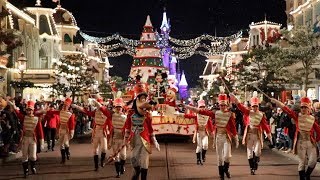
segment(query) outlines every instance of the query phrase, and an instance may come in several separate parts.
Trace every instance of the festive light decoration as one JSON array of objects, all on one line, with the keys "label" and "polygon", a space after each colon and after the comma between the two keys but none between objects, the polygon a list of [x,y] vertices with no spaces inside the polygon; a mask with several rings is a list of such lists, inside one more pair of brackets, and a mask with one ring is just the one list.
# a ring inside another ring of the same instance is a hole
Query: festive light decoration
[{"label": "festive light decoration", "polygon": [[59,95],[63,95],[67,93],[68,92],[72,92],[72,96],[80,96],[82,92],[87,90],[89,88],[94,84],[94,77],[93,73],[94,73],[93,69],[89,66],[89,60],[82,54],[77,54],[73,55],[69,55],[65,56],[58,61],[55,65],[56,67],[56,83],[53,84],[52,87],[56,92]]},{"label": "festive light decoration", "polygon": [[[166,47],[170,43],[177,59],[185,59],[197,54],[204,56],[208,56],[218,54],[222,54],[225,52],[230,50],[230,42],[242,36],[242,31],[233,35],[225,37],[216,37],[211,35],[205,34],[200,36],[193,39],[186,40],[182,40],[171,37],[169,37],[169,42],[164,40],[161,34],[155,33],[156,42],[147,42],[143,45],[148,46],[155,45],[155,43],[157,47]],[[106,37],[94,37],[87,34],[81,31],[80,34],[85,40],[99,44],[99,50],[105,53],[109,57],[116,57],[121,55],[126,54],[133,56],[135,55],[135,48],[139,46],[139,41],[125,38],[118,34],[114,34],[110,36]],[[115,44],[106,44],[114,41],[118,42]]]}]

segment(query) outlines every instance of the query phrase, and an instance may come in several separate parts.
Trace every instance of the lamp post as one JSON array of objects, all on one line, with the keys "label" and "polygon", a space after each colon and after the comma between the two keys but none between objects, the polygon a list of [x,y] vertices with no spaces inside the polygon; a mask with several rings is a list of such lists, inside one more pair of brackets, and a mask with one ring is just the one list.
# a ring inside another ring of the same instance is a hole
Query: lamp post
[{"label": "lamp post", "polygon": [[20,72],[20,89],[21,93],[20,91],[22,97],[23,97],[24,81],[24,73],[27,67],[27,60],[23,52],[19,55],[21,56],[17,59],[18,64],[18,68]]}]

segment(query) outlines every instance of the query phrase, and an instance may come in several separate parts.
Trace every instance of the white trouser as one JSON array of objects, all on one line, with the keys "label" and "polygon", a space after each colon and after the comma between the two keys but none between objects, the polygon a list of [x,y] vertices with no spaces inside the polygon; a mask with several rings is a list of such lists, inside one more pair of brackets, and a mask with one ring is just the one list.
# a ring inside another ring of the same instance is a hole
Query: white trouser
[{"label": "white trouser", "polygon": [[202,149],[207,150],[208,148],[208,136],[205,131],[201,131],[197,133],[197,144],[196,153],[198,153],[202,151]]},{"label": "white trouser", "polygon": [[60,145],[60,149],[65,149],[65,147],[69,147],[70,136],[67,130],[63,129],[62,128],[59,132],[59,140],[58,140]]},{"label": "white trouser", "polygon": [[101,153],[106,153],[107,151],[107,139],[104,134],[104,131],[102,129],[98,129],[98,131],[96,128],[95,133],[95,134],[93,138],[92,137],[93,151],[94,155],[98,155],[99,153],[99,147],[101,151]]},{"label": "white trouser", "polygon": [[224,162],[228,162],[229,163],[232,156],[231,153],[231,144],[226,134],[219,134],[219,132],[216,136],[216,150],[218,166],[222,166]]},{"label": "white trouser", "polygon": [[37,157],[36,158],[37,145],[36,140],[35,142],[34,137],[23,137],[22,144],[22,162],[26,162],[29,161],[27,160],[36,161]]},{"label": "white trouser", "polygon": [[135,167],[139,166],[144,169],[148,169],[149,163],[149,154],[144,146],[140,136],[136,134],[137,135],[134,135],[132,140],[134,141],[134,146],[132,150],[132,155],[131,160],[133,167]]},{"label": "white trouser", "polygon": [[[115,152],[117,151],[122,147],[123,143],[123,139],[115,139],[117,138],[113,139],[113,146],[112,144],[113,149],[113,153],[117,153]],[[116,156],[116,162],[120,162],[120,160],[126,160],[126,146],[124,146],[121,150]]]},{"label": "white trouser", "polygon": [[307,166],[311,168],[313,168],[316,166],[317,160],[317,150],[315,145],[310,142],[312,141],[308,140],[304,140],[306,141],[300,140],[298,140],[296,146],[297,144],[297,152],[299,159],[298,171],[304,171],[305,169],[305,162],[307,162]]},{"label": "white trouser", "polygon": [[253,157],[253,151],[255,155],[255,156],[260,157],[261,153],[261,143],[259,138],[257,134],[253,133],[247,133],[246,139],[247,147],[247,157],[248,159],[252,159]]}]

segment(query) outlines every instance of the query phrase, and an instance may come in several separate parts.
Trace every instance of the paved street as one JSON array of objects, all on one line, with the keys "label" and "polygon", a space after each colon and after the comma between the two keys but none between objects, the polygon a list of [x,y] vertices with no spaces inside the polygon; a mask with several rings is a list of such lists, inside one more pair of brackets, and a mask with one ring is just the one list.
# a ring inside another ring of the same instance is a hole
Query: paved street
[{"label": "paved street", "polygon": [[[214,179],[218,179],[218,170],[216,164],[216,158],[215,153],[212,149],[208,153],[207,162],[202,166],[196,165],[195,150],[195,145],[185,142],[171,142],[167,143],[161,142],[161,152],[154,151],[151,157],[151,163],[148,175],[149,179],[156,180],[164,180],[168,179],[172,180],[193,179],[199,180]],[[60,163],[59,151],[49,152],[44,152],[39,154],[38,175],[30,175],[28,179],[58,179],[77,180],[86,179],[90,180],[111,179],[115,179],[115,173],[114,166],[110,164],[103,168],[100,168],[98,172],[93,172],[93,164],[92,151],[88,137],[73,142],[71,149],[71,160],[65,165],[58,164]],[[287,180],[298,179],[297,172],[297,161],[274,152],[268,149],[263,149],[263,156],[260,163],[259,170],[255,176],[249,175],[249,170],[245,150],[243,147],[233,151],[233,156],[230,170],[232,175],[232,179],[238,180],[245,179],[255,179],[264,180],[275,179]],[[19,160],[15,160],[2,165],[0,169],[0,179],[22,179],[22,168]],[[130,179],[132,171],[129,162],[126,163],[127,170],[125,174],[121,179]],[[312,179],[320,179],[319,167],[314,171]]]}]

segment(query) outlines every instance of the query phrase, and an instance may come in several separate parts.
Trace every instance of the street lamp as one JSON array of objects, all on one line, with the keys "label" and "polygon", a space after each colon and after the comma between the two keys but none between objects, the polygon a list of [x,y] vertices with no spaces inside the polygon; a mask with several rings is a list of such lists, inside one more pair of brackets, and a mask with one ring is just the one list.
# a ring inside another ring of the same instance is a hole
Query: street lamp
[{"label": "street lamp", "polygon": [[24,81],[24,73],[27,67],[27,59],[24,54],[23,51],[20,55],[20,56],[17,60],[18,64],[18,68],[20,72],[20,78],[21,76],[20,83],[20,89],[21,93],[20,91],[22,97],[23,97]]}]

